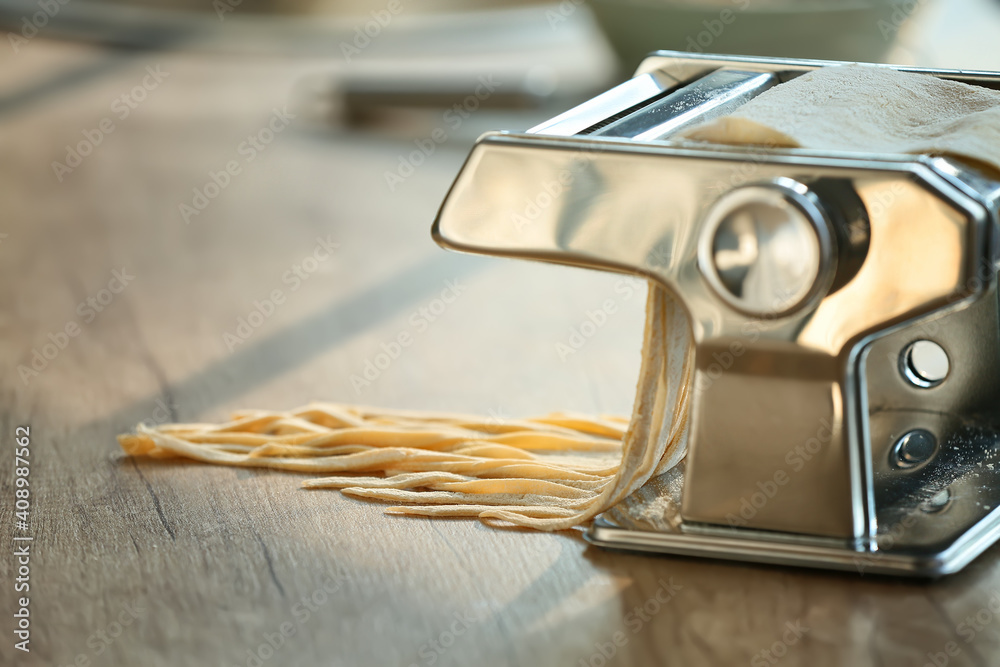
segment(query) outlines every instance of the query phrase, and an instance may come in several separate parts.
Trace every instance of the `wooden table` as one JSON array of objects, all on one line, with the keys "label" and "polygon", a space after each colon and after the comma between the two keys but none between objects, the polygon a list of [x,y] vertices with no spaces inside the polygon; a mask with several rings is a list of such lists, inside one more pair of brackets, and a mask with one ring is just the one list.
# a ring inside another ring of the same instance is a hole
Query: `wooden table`
[{"label": "wooden table", "polygon": [[[210,667],[348,665],[924,665],[930,653],[952,665],[996,665],[1000,659],[1000,618],[988,609],[1000,593],[999,549],[992,549],[960,574],[935,584],[871,577],[609,552],[588,546],[577,533],[546,534],[488,528],[476,522],[384,517],[381,505],[298,488],[302,475],[124,458],[114,438],[140,421],[217,420],[239,407],[290,408],[313,399],[489,414],[499,420],[551,410],[628,413],[638,370],[643,290],[625,294],[616,275],[445,253],[429,240],[429,224],[468,147],[466,126],[391,192],[384,176],[415,148],[411,140],[332,129],[293,104],[288,123],[271,120],[288,102],[293,83],[321,63],[169,53],[120,54],[38,38],[16,56],[0,48],[0,202],[0,290],[2,526],[6,535],[30,536],[30,654],[14,649],[16,555],[0,557],[3,665],[197,665]],[[14,436],[18,426],[30,426],[30,527],[14,526]],[[609,297],[620,309],[579,352],[562,360],[555,347]],[[107,118],[114,126],[60,183],[52,167]],[[364,387],[351,380],[402,331],[415,341]],[[150,75],[147,66],[166,74],[123,119],[112,105]],[[240,168],[196,216],[182,212],[232,161]],[[249,161],[239,146],[272,122],[282,130]],[[424,313],[451,283],[461,295],[432,320]],[[234,340],[241,317],[259,323]]]}]

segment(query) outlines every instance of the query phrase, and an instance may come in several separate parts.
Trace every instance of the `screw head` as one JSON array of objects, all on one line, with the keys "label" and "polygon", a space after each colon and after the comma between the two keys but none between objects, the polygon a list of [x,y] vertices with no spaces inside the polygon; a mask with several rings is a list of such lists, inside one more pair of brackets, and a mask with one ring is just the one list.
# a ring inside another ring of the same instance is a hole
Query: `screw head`
[{"label": "screw head", "polygon": [[920,508],[924,513],[933,514],[939,513],[945,511],[950,505],[952,501],[952,496],[950,488],[945,488],[923,503]]},{"label": "screw head", "polygon": [[891,466],[900,469],[912,469],[920,466],[932,459],[937,452],[938,446],[937,438],[930,431],[923,429],[914,429],[901,436],[891,448],[889,457]]}]

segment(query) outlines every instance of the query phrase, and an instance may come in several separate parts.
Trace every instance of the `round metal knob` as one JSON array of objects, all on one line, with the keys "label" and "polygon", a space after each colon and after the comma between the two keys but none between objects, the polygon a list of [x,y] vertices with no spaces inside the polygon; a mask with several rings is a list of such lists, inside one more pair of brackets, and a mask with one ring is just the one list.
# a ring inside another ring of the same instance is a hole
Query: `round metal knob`
[{"label": "round metal knob", "polygon": [[803,185],[790,179],[778,179],[771,183],[737,188],[720,197],[710,210],[703,229],[699,255],[700,269],[717,294],[737,310],[757,316],[778,316],[797,310],[829,285],[833,271],[834,243],[828,220],[818,199]]}]

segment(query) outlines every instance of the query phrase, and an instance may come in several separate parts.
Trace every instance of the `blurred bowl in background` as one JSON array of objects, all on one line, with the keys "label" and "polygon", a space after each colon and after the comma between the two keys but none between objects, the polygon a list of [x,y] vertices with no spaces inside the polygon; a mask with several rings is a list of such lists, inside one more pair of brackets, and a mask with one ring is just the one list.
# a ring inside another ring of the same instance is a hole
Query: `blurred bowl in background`
[{"label": "blurred bowl in background", "polygon": [[917,6],[930,0],[788,0],[588,0],[597,19],[628,70],[633,70],[647,53],[661,49],[717,53],[874,62],[881,62],[891,48],[899,28]]}]

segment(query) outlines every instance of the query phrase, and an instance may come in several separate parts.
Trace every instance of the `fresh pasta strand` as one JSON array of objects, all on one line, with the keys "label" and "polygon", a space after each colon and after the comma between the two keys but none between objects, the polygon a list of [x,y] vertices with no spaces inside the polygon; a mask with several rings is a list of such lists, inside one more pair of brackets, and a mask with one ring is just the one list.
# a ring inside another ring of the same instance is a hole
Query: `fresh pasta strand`
[{"label": "fresh pasta strand", "polygon": [[623,500],[653,476],[669,469],[684,457],[687,438],[687,416],[693,360],[690,335],[684,311],[667,291],[652,282],[648,295],[641,370],[632,418],[559,413],[499,423],[472,415],[412,411],[316,402],[291,411],[240,410],[224,424],[167,424],[154,427],[139,426],[134,434],[119,435],[119,444],[129,455],[159,458],[179,457],[220,465],[334,474],[302,482],[306,489],[336,489],[352,497],[392,503],[386,514],[446,518],[475,517],[490,525],[507,524],[547,531],[568,529],[583,524]]}]

